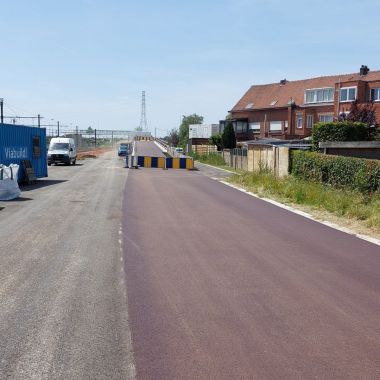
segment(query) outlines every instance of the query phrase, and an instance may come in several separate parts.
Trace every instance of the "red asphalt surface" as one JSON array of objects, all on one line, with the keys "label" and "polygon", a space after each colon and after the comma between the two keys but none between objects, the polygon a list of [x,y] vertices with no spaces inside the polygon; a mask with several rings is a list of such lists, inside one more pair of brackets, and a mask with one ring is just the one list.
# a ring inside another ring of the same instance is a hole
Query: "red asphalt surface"
[{"label": "red asphalt surface", "polygon": [[135,152],[135,156],[142,156],[161,157],[165,157],[165,156],[159,147],[152,141],[137,141],[136,143]]},{"label": "red asphalt surface", "polygon": [[126,184],[123,210],[124,253],[130,325],[138,379],[380,379],[380,247],[302,217],[226,186],[197,172],[178,170],[140,169],[130,171]]}]

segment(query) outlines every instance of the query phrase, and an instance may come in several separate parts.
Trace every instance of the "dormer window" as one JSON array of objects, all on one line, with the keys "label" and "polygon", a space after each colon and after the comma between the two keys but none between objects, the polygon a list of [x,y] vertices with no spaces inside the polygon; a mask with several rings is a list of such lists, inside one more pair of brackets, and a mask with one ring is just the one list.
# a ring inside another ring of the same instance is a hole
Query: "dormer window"
[{"label": "dormer window", "polygon": [[248,103],[245,108],[248,109],[252,109],[254,105],[253,103]]},{"label": "dormer window", "polygon": [[351,102],[356,100],[356,97],[357,87],[345,87],[340,89],[340,102]]},{"label": "dormer window", "polygon": [[334,89],[332,88],[321,88],[317,89],[310,89],[305,91],[305,104],[316,103],[324,103],[333,102],[334,100]]}]

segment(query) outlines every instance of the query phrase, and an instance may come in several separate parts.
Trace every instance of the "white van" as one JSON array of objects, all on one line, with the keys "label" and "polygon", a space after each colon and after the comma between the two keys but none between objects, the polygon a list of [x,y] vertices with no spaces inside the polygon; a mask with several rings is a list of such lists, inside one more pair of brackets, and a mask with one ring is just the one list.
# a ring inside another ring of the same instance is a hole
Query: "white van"
[{"label": "white van", "polygon": [[72,164],[75,165],[77,156],[77,151],[74,140],[73,138],[67,138],[60,137],[56,138],[51,139],[48,151],[48,167],[53,163],[64,163],[68,165]]}]

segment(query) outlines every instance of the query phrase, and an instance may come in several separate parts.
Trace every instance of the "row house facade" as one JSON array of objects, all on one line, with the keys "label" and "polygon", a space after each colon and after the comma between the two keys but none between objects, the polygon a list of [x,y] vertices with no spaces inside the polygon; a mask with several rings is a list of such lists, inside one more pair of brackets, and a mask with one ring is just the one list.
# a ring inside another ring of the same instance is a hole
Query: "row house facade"
[{"label": "row house facade", "polygon": [[[373,100],[377,116],[377,122],[380,123],[380,71],[371,71],[363,65],[358,73],[314,78],[295,81],[282,80],[278,83],[262,85],[254,85],[247,91],[230,112],[236,135],[238,141],[253,140],[260,138],[301,139],[310,136],[313,125],[318,122],[327,122],[335,120],[343,113],[349,113],[353,101],[358,100],[359,104]],[[222,120],[220,124],[221,131],[228,121]]]}]

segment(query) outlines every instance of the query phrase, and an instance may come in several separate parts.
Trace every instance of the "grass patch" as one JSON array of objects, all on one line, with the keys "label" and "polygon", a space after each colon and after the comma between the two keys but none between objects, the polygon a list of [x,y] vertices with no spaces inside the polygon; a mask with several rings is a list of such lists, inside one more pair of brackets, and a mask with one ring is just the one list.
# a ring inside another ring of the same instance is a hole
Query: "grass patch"
[{"label": "grass patch", "polygon": [[365,194],[358,191],[338,189],[330,186],[314,182],[307,181],[290,176],[283,178],[276,178],[272,173],[249,173],[245,172],[241,174],[232,176],[227,180],[232,183],[237,184],[263,197],[273,198],[281,202],[302,205],[310,206],[311,208],[329,212],[339,217],[343,217],[360,221],[367,227],[380,232],[380,192]]},{"label": "grass patch", "polygon": [[197,154],[193,156],[194,160],[196,160],[202,163],[208,164],[214,166],[232,171],[234,170],[231,167],[226,164],[223,158],[220,154],[216,153],[212,153],[208,154],[198,155]]}]

